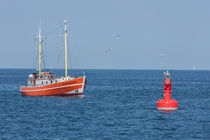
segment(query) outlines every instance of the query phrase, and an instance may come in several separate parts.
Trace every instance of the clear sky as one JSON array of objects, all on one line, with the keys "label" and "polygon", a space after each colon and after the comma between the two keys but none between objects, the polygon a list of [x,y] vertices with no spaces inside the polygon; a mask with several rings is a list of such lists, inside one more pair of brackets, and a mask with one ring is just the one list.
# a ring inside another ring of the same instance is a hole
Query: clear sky
[{"label": "clear sky", "polygon": [[[64,68],[64,55],[63,21],[65,17],[68,21],[68,44],[72,68],[89,69],[192,69],[194,65],[199,69],[210,69],[210,0],[32,0],[1,0],[0,5],[0,68],[35,68],[38,61],[38,44],[35,38],[37,36],[40,23],[41,23],[44,38],[43,47],[45,54],[46,66],[51,68]],[[166,55],[163,58],[159,55],[162,53]],[[109,48],[111,51],[106,52]]]}]

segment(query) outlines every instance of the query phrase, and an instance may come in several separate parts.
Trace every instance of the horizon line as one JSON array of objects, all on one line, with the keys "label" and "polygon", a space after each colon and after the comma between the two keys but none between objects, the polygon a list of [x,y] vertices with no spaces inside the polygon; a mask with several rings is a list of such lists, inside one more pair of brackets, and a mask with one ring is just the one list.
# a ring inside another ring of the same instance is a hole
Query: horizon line
[{"label": "horizon line", "polygon": [[[70,69],[75,70],[190,70],[194,71],[205,70],[210,70],[210,69],[194,69],[196,70],[190,69],[154,69],[156,68],[152,69],[145,69],[147,68],[143,69],[145,68],[140,69],[136,68],[128,68],[130,69],[126,68],[72,68],[67,70],[72,70]],[[46,68],[41,70],[54,70],[52,69],[59,70],[66,70],[63,68]],[[32,69],[36,70],[33,68],[0,68],[1,69]]]}]

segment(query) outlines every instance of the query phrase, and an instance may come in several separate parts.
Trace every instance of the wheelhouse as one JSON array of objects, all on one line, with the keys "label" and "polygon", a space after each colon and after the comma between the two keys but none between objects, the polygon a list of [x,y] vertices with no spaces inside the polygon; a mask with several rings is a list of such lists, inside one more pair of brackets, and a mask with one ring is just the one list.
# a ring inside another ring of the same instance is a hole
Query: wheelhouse
[{"label": "wheelhouse", "polygon": [[48,72],[42,72],[40,76],[38,73],[34,73],[29,75],[29,79],[27,80],[28,82],[28,86],[37,86],[46,85],[50,84],[57,83],[57,81],[55,76],[56,75]]}]

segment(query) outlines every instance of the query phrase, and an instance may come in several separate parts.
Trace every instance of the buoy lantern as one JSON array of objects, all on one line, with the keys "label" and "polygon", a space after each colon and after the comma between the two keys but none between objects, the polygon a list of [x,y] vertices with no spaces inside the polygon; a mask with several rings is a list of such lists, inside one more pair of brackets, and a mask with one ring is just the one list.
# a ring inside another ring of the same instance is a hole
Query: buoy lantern
[{"label": "buoy lantern", "polygon": [[157,110],[164,111],[176,111],[178,108],[178,102],[175,100],[171,100],[171,96],[172,86],[169,72],[167,71],[165,72],[164,73],[165,78],[164,81],[164,99],[160,99],[157,103]]}]

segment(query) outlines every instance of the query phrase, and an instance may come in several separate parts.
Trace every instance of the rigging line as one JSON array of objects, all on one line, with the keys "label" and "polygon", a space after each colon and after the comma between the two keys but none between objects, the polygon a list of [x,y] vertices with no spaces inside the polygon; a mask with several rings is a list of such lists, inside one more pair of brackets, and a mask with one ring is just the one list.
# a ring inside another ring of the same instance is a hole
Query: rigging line
[{"label": "rigging line", "polygon": [[35,37],[35,44],[34,48],[35,52],[34,57],[35,55],[35,65],[34,66],[35,70],[37,70],[38,56],[38,55],[37,51],[38,53],[37,48],[38,44],[37,43],[37,39]]},{"label": "rigging line", "polygon": [[[70,71],[72,69],[73,69],[72,61],[71,57],[72,58],[70,51],[70,47],[68,46],[71,46],[69,42],[71,42],[69,40],[71,39],[67,39],[68,47],[67,48],[67,52],[69,59],[68,58],[69,62],[68,60],[69,66]],[[71,38],[70,37],[70,33],[71,32],[67,32],[67,37]],[[69,26],[67,26],[67,30],[69,31],[69,28],[68,27],[69,27],[71,23],[70,22]],[[72,73],[71,72],[71,74],[72,74]]]},{"label": "rigging line", "polygon": [[61,38],[63,39],[59,38],[59,42],[62,42],[61,45],[57,45],[59,46],[58,49],[58,55],[57,59],[58,57],[57,61],[56,66],[54,67],[59,68],[59,65],[61,61],[61,56],[63,56],[65,55],[61,52],[65,52],[63,51],[64,47],[63,48],[64,45],[63,38]]},{"label": "rigging line", "polygon": [[33,60],[32,62],[33,64],[32,63],[32,68],[34,68],[36,64],[35,61],[35,56],[34,52],[35,52],[36,41],[33,42],[32,51],[32,55],[33,53],[32,60]]},{"label": "rigging line", "polygon": [[[58,57],[57,61],[56,66],[54,67],[59,68],[59,65],[61,61],[61,56],[62,56],[66,55],[64,53],[64,43],[63,38],[61,38],[63,39],[59,38],[59,42],[61,42],[61,45],[57,45],[60,46],[58,48],[58,52],[57,50],[58,54],[58,55],[57,59]],[[63,69],[63,66],[62,67]]]},{"label": "rigging line", "polygon": [[71,62],[71,58],[72,58],[70,54],[70,50],[68,46],[67,51],[69,57],[68,61],[69,59],[69,69],[72,69],[73,67]]},{"label": "rigging line", "polygon": [[44,52],[45,57],[44,61],[45,59],[45,67],[48,72],[47,67],[48,62],[47,59],[48,61],[47,56],[47,39],[45,37],[45,43],[44,41],[45,45]]},{"label": "rigging line", "polygon": [[58,49],[58,57],[56,65],[56,68],[59,68],[59,65],[61,61],[61,56],[65,56],[64,55],[63,51],[64,53],[63,49],[64,51],[64,45],[63,38],[61,38],[63,39],[59,38],[59,42],[61,42],[61,45],[57,45],[59,46]]},{"label": "rigging line", "polygon": [[44,53],[45,59],[43,60],[45,60],[44,64],[45,62],[45,67],[48,72],[47,67],[47,63],[48,65],[47,61],[48,63],[47,58],[47,41],[46,37],[44,42],[45,44]]},{"label": "rigging line", "polygon": [[[45,54],[46,50],[44,51],[45,48],[43,48],[47,46],[43,46],[42,49],[41,55],[42,57],[43,65],[43,69],[46,69],[45,61],[45,57],[43,56],[45,56],[44,52]],[[42,41],[43,41],[43,40],[42,39]],[[44,40],[44,42],[45,42],[45,41]]]},{"label": "rigging line", "polygon": [[45,65],[44,54],[43,55],[44,51],[42,49],[42,55],[40,56],[42,56],[43,68],[44,69],[46,69]]},{"label": "rigging line", "polygon": [[55,67],[58,68],[59,68],[59,64],[61,59],[61,47],[59,47],[58,53],[58,57],[57,62]]}]

